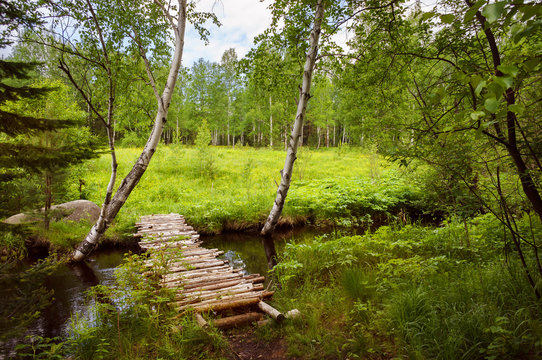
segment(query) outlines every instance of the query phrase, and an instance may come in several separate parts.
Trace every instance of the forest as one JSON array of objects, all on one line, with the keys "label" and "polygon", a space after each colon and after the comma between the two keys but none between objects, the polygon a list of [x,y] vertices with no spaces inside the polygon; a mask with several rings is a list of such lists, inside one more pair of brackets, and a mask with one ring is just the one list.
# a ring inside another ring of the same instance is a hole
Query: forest
[{"label": "forest", "polygon": [[[270,23],[250,41],[250,50],[227,48],[217,62],[202,56],[191,63],[185,60],[197,41],[215,49],[226,9],[235,7],[233,1],[151,0],[0,0],[0,341],[0,358],[38,359],[540,359],[542,351],[542,4],[526,0],[414,0],[262,0]],[[225,331],[199,326],[191,311],[179,313],[173,306],[176,294],[160,284],[170,265],[150,269],[134,235],[142,215],[180,213],[201,236],[203,247],[217,247],[229,261],[266,276],[265,288],[275,291],[270,304],[282,311],[299,309],[300,317]],[[85,204],[83,216],[66,204]]]}]

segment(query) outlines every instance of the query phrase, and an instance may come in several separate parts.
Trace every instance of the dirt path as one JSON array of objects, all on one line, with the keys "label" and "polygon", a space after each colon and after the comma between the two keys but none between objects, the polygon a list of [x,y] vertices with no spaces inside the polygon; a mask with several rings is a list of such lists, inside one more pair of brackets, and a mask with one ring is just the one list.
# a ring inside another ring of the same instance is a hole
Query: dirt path
[{"label": "dirt path", "polygon": [[230,356],[230,360],[274,360],[293,359],[286,355],[287,351],[287,347],[284,339],[279,338],[268,341],[259,338],[255,333],[256,329],[254,328],[245,327],[245,328],[230,331],[229,333],[225,334],[230,344],[232,354]]}]

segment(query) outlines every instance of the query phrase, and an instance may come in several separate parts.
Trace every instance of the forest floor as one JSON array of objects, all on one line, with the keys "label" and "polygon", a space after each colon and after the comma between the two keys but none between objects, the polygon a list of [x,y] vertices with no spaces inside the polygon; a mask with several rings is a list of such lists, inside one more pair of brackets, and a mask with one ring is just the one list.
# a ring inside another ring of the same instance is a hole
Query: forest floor
[{"label": "forest floor", "polygon": [[228,341],[231,350],[230,359],[233,360],[272,360],[295,359],[287,356],[287,347],[285,339],[281,338],[275,338],[269,341],[260,338],[256,333],[256,328],[252,327],[232,330],[224,335]]}]

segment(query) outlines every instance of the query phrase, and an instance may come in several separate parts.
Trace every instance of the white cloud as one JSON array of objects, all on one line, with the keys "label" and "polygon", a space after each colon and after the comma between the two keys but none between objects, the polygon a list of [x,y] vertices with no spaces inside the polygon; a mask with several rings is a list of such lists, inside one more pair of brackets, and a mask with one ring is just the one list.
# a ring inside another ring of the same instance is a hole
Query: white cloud
[{"label": "white cloud", "polygon": [[207,26],[210,32],[209,43],[206,47],[193,26],[187,27],[183,59],[183,65],[189,67],[199,58],[203,58],[212,61],[219,62],[224,51],[230,48],[235,48],[238,58],[242,58],[252,47],[254,37],[260,34],[270,25],[271,19],[271,14],[268,8],[269,1],[260,2],[260,0],[200,0],[197,5],[197,11],[211,11],[215,13],[222,26],[217,28],[215,25],[209,23]]}]

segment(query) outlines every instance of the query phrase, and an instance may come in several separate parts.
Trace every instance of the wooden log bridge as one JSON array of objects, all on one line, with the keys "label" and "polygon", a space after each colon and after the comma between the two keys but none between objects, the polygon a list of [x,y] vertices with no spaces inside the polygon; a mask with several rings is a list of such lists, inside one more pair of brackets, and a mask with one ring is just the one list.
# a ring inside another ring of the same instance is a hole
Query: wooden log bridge
[{"label": "wooden log bridge", "polygon": [[[182,215],[173,214],[141,216],[140,223],[136,223],[137,233],[133,236],[140,239],[139,244],[142,249],[149,250],[161,250],[167,254],[168,262],[167,273],[161,278],[161,286],[176,289],[176,299],[173,304],[182,313],[191,309],[196,313],[196,319],[202,327],[209,326],[200,314],[207,311],[220,312],[233,309],[237,311],[237,315],[210,321],[214,326],[223,328],[235,326],[245,323],[261,320],[263,314],[254,312],[253,307],[268,314],[278,321],[285,317],[262,300],[272,296],[273,292],[265,290],[263,285],[265,277],[258,274],[244,275],[240,269],[234,269],[227,261],[217,258],[224,253],[217,249],[207,249],[200,246],[199,234],[191,227],[187,225]],[[159,263],[160,259],[156,258],[157,253],[153,251],[146,262],[150,267]]]}]

